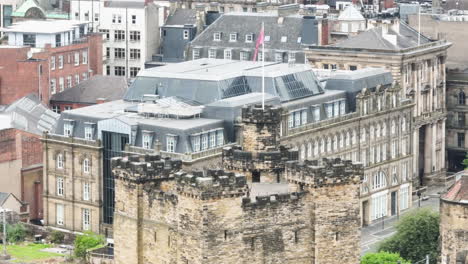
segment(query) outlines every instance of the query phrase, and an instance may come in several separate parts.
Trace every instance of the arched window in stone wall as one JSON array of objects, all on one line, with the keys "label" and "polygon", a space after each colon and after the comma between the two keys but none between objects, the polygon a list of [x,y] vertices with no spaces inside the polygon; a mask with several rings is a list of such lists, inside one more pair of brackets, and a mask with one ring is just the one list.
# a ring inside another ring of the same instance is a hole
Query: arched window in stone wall
[{"label": "arched window in stone wall", "polygon": [[366,140],[366,129],[364,127],[360,129],[362,130],[361,131],[360,136],[361,142],[365,142]]},{"label": "arched window in stone wall", "polygon": [[303,160],[305,159],[305,155],[306,151],[304,144],[303,143],[300,147],[300,159]]},{"label": "arched window in stone wall", "polygon": [[381,131],[382,137],[384,137],[386,136],[386,123],[384,120],[382,123],[382,133]]},{"label": "arched window in stone wall", "polygon": [[325,151],[325,140],[326,139],[322,138],[320,140],[320,153],[324,153]]},{"label": "arched window in stone wall", "polygon": [[330,136],[327,138],[327,152],[331,152],[332,148],[332,140]]},{"label": "arched window in stone wall", "polygon": [[373,177],[372,188],[374,190],[380,189],[386,187],[387,185],[386,176],[384,172],[383,171],[379,171],[375,173]]},{"label": "arched window in stone wall", "polygon": [[341,132],[340,135],[339,143],[339,147],[342,148],[344,147],[344,141],[345,139],[344,140],[345,135],[344,137],[344,132]]},{"label": "arched window in stone wall", "polygon": [[391,133],[393,136],[396,132],[396,124],[394,119],[392,119],[391,124]]},{"label": "arched window in stone wall", "polygon": [[64,160],[63,155],[62,153],[58,153],[56,157],[56,168],[59,169],[63,169],[64,167]]},{"label": "arched window in stone wall", "polygon": [[319,142],[318,140],[314,140],[313,147],[314,148],[313,152],[315,157],[317,157],[319,152]]},{"label": "arched window in stone wall", "polygon": [[333,138],[333,151],[336,151],[338,148],[338,136],[335,134]]},{"label": "arched window in stone wall", "polygon": [[401,131],[404,132],[406,131],[406,125],[407,127],[406,121],[406,117],[403,115],[401,118]]},{"label": "arched window in stone wall", "polygon": [[307,147],[307,157],[310,158],[312,157],[312,144],[309,140]]},{"label": "arched window in stone wall", "polygon": [[348,146],[350,145],[350,134],[349,130],[346,131],[345,140],[345,145]]},{"label": "arched window in stone wall", "polygon": [[356,144],[357,137],[357,133],[355,129],[353,129],[352,132],[352,137],[351,144],[354,145]]},{"label": "arched window in stone wall", "polygon": [[466,101],[466,97],[464,91],[460,91],[458,95],[458,104],[463,105],[465,105]]},{"label": "arched window in stone wall", "polygon": [[379,122],[376,126],[375,135],[376,138],[379,138],[380,137],[380,133],[381,129],[380,123]]},{"label": "arched window in stone wall", "polygon": [[369,130],[369,134],[370,140],[373,140],[374,138],[374,127],[375,126],[371,125]]}]

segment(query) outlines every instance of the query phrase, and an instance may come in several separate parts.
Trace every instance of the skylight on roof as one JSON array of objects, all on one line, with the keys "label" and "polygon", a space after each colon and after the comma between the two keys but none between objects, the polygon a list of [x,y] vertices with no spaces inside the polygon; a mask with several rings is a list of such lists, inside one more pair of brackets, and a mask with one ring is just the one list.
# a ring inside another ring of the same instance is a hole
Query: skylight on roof
[{"label": "skylight on roof", "polygon": [[287,43],[287,36],[282,36],[281,38],[281,42],[285,43],[286,41]]},{"label": "skylight on roof", "polygon": [[265,36],[264,38],[265,42],[271,41],[270,40],[270,36]]}]

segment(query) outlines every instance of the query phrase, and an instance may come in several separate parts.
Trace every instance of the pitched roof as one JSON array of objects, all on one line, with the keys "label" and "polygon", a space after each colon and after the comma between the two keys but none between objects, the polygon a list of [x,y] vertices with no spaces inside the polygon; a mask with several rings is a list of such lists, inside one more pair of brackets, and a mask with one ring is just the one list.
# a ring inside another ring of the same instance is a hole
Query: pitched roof
[{"label": "pitched roof", "polygon": [[441,197],[445,200],[456,202],[464,203],[468,204],[468,177],[467,175],[463,175],[459,180],[455,182],[455,184]]},{"label": "pitched roof", "polygon": [[364,21],[365,19],[362,15],[354,6],[350,5],[351,6],[348,6],[342,11],[338,17],[338,20],[343,21]]},{"label": "pitched roof", "polygon": [[[281,17],[274,13],[238,13],[234,12],[225,14],[219,18],[192,41],[191,46],[195,47],[200,46],[242,48],[255,49],[256,39],[260,32],[262,23],[264,21],[265,31],[265,49],[286,50],[302,50],[301,44],[314,45],[318,43],[318,21],[312,17],[304,17],[296,15]],[[218,32],[222,34],[220,41],[213,41],[213,35]],[[230,33],[237,33],[237,41],[230,41]],[[253,34],[253,42],[246,42],[246,35]]]},{"label": "pitched roof", "polygon": [[192,9],[176,9],[174,13],[169,16],[166,21],[165,26],[186,25],[195,25],[196,23],[196,10]]},{"label": "pitched roof", "polygon": [[29,132],[34,134],[41,135],[45,131],[54,131],[59,115],[50,110],[44,105],[40,101],[33,93],[16,101],[7,107],[0,115],[10,117],[10,127]]},{"label": "pitched roof", "polygon": [[60,93],[55,94],[51,97],[51,101],[60,102],[68,102],[90,104],[95,104],[97,99],[102,98],[107,100],[105,101],[111,101],[121,99],[126,91],[128,86],[125,78],[116,76],[106,76],[96,75],[85,81],[80,82],[79,84]]},{"label": "pitched roof", "polygon": [[0,192],[0,205],[4,205],[3,204],[7,199],[9,197],[10,193]]},{"label": "pitched roof", "polygon": [[[418,32],[403,22],[400,22],[398,26],[398,32],[388,24],[388,29],[387,34],[383,34],[384,27],[379,27],[368,30],[348,39],[344,40],[331,46],[346,48],[366,49],[387,50],[399,50],[418,46]],[[425,44],[430,42],[430,39],[421,34],[420,40],[420,44]],[[389,40],[395,38],[395,43]]]}]

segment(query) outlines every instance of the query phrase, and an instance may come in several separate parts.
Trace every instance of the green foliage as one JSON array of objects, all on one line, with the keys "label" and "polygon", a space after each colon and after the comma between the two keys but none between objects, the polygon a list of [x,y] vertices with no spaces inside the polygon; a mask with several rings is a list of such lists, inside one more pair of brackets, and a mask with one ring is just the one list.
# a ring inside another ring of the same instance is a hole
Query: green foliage
[{"label": "green foliage", "polygon": [[48,259],[56,257],[63,256],[62,254],[47,252],[40,250],[51,247],[51,245],[43,244],[20,244],[16,245],[7,245],[7,253],[11,255],[15,259],[13,262],[25,263],[29,263],[36,262],[39,260]]},{"label": "green foliage", "polygon": [[368,253],[362,257],[361,262],[361,264],[396,264],[400,263],[403,264],[412,264],[408,261],[407,261],[401,257],[398,253],[380,252],[378,253]]},{"label": "green foliage", "polygon": [[56,230],[53,230],[50,234],[50,241],[55,244],[58,244],[63,243],[64,239],[64,233],[61,232]]},{"label": "green foliage", "polygon": [[100,235],[98,235],[92,232],[86,232],[82,235],[77,236],[74,243],[75,249],[75,255],[76,257],[85,258],[86,256],[86,251],[89,249],[94,248],[100,245],[103,245],[105,241],[104,237]]},{"label": "green foliage", "polygon": [[467,170],[468,168],[468,153],[466,153],[465,158],[462,163]]},{"label": "green foliage", "polygon": [[11,243],[15,243],[19,242],[24,241],[27,235],[27,231],[25,227],[20,223],[16,223],[18,224],[10,225],[7,224],[7,241]]},{"label": "green foliage", "polygon": [[435,263],[438,255],[439,220],[439,214],[428,209],[427,209],[425,210],[420,210],[410,214],[401,219],[399,223],[396,226],[396,234],[383,242],[379,247],[379,251],[392,252],[399,253],[401,257],[415,263],[425,258],[428,253],[430,257],[430,263]]}]

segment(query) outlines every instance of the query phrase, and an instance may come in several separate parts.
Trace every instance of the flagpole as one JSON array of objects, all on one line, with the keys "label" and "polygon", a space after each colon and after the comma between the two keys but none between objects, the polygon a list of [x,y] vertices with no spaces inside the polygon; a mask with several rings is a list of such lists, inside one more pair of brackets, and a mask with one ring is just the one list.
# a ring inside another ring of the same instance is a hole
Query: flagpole
[{"label": "flagpole", "polygon": [[[265,60],[264,51],[264,40],[263,38],[262,45],[262,110],[264,110],[265,106],[265,73],[264,64]],[[263,35],[265,35],[264,28],[264,22],[262,22],[262,29]],[[264,36],[263,37],[264,39]]]}]

